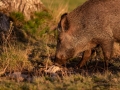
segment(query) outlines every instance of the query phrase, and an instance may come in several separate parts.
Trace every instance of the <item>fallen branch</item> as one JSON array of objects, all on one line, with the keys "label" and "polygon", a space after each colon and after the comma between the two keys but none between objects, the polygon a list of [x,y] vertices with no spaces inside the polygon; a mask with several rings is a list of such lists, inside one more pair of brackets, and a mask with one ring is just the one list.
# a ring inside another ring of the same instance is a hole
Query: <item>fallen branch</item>
[{"label": "fallen branch", "polygon": [[4,69],[5,70],[0,71],[0,76],[4,74],[5,74],[7,68],[9,64],[9,62]]}]

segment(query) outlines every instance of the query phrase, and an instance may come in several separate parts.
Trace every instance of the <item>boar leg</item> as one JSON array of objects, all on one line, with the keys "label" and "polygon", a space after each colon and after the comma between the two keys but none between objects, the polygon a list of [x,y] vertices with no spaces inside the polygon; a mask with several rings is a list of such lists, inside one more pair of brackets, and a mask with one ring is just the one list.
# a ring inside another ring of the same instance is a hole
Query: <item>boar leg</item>
[{"label": "boar leg", "polygon": [[90,59],[92,51],[92,48],[96,47],[98,45],[95,43],[91,42],[90,41],[87,45],[86,49],[83,54],[82,59],[77,66],[81,68],[81,67],[85,65],[86,61]]},{"label": "boar leg", "polygon": [[112,55],[113,51],[113,41],[111,40],[112,41],[107,41],[107,40],[102,43],[102,48],[105,62],[106,69],[108,70],[108,62],[110,59]]},{"label": "boar leg", "polygon": [[82,58],[82,59],[79,63],[78,65],[80,68],[85,65],[86,61],[90,59],[91,53],[91,49],[89,50],[84,51]]}]

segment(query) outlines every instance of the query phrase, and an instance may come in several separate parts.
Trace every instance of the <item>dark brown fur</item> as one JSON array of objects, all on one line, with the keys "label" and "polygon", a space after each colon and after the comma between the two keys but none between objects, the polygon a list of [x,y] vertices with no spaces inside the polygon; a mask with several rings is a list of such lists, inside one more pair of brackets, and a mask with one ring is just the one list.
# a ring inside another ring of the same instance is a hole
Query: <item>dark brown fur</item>
[{"label": "dark brown fur", "polygon": [[102,48],[105,59],[105,60],[109,60],[111,57],[113,49],[113,45],[114,41],[120,41],[120,0],[87,0],[83,5],[78,7],[71,12],[67,14],[62,15],[61,19],[58,26],[59,30],[58,42],[57,46],[56,55],[56,62],[61,64],[65,63],[67,59],[75,57],[79,53],[85,51],[83,58],[83,59],[80,64],[80,67],[82,67],[85,63],[89,57],[91,53],[91,49],[97,46],[98,45],[100,45]]}]

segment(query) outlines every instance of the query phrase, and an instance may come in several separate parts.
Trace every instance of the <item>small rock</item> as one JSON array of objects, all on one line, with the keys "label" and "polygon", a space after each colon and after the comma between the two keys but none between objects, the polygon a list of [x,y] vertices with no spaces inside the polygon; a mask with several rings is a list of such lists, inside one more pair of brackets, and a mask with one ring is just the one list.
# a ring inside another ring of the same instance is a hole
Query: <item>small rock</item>
[{"label": "small rock", "polygon": [[15,72],[11,74],[8,76],[12,79],[14,79],[18,82],[21,82],[25,80],[26,78],[27,80],[28,75],[22,74],[20,73],[22,72]]}]

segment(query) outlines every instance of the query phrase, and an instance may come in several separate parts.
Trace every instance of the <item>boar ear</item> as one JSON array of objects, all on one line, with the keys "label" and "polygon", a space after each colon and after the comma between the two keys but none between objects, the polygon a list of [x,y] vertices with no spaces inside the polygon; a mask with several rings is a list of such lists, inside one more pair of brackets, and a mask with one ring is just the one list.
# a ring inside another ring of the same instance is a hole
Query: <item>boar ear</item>
[{"label": "boar ear", "polygon": [[61,22],[62,26],[62,28],[65,32],[66,31],[69,29],[69,22],[67,17],[66,15],[63,19],[63,22]]},{"label": "boar ear", "polygon": [[61,21],[65,16],[66,18],[67,13],[65,13],[61,16]]},{"label": "boar ear", "polygon": [[68,20],[67,17],[67,13],[64,13],[61,17],[61,19],[58,25],[58,28],[63,31],[64,31],[68,30],[69,26]]}]

